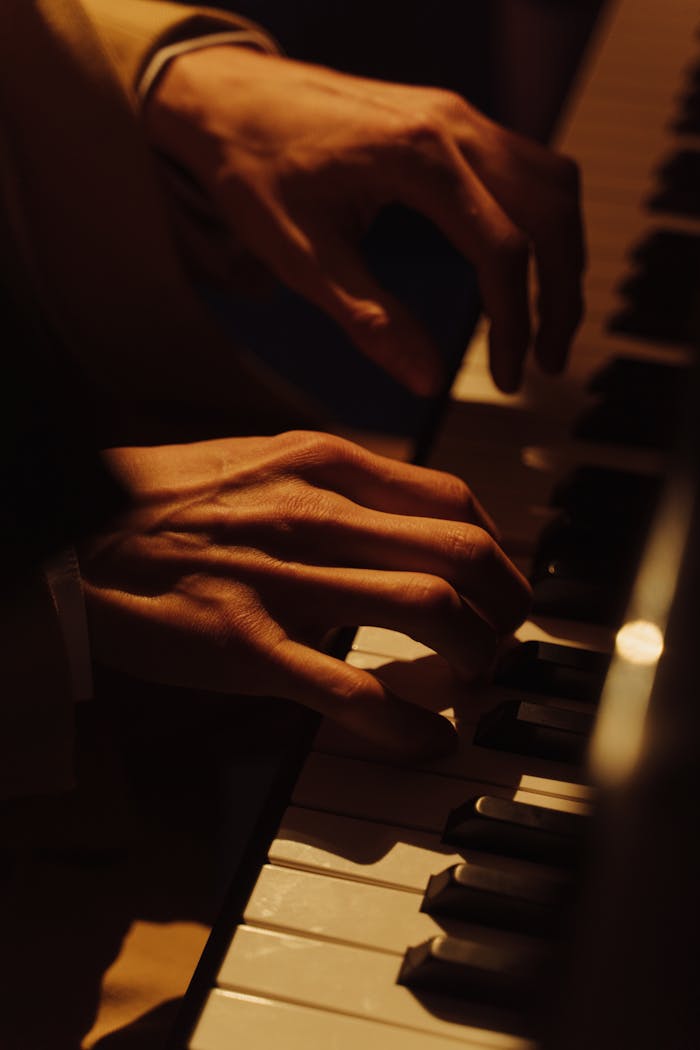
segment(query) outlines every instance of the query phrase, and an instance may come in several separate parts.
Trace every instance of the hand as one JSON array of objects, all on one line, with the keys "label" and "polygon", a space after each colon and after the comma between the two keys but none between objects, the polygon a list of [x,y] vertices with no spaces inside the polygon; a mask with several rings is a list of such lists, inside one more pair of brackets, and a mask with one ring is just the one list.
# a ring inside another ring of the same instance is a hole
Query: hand
[{"label": "hand", "polygon": [[531,247],[534,253],[538,282],[536,358],[545,371],[561,371],[582,310],[581,283],[584,256],[576,164],[494,124],[457,95],[444,90],[377,82],[239,48],[218,46],[187,53],[172,62],[146,105],[146,128],[155,147],[183,167],[203,187],[231,235],[238,255],[242,250],[337,320],[360,350],[417,393],[430,394],[441,384],[441,364],[428,336],[408,310],[379,286],[365,267],[357,245],[381,207],[397,201],[427,216],[476,267],[484,308],[491,320],[490,361],[494,380],[503,391],[517,390],[531,333],[527,274]]},{"label": "hand", "polygon": [[399,629],[439,651],[465,679],[479,675],[493,659],[499,638],[513,629],[528,612],[529,586],[492,537],[493,525],[465,485],[455,477],[376,456],[340,438],[295,431],[272,438],[233,438],[180,446],[112,450],[108,455],[113,470],[134,496],[134,508],[110,530],[79,552],[94,651],[97,659],[145,679],[230,693],[284,696],[310,706],[393,753],[405,756],[450,748],[454,733],[447,720],[392,697],[373,676],[322,653],[318,648],[330,628],[365,624]]}]

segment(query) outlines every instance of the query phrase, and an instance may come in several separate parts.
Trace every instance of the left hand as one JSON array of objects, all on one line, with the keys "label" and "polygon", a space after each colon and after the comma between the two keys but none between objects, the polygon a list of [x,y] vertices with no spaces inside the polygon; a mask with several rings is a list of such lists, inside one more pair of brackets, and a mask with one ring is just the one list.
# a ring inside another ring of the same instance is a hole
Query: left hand
[{"label": "left hand", "polygon": [[361,623],[401,630],[441,653],[463,679],[474,679],[491,666],[500,640],[521,622],[529,607],[530,587],[493,538],[493,524],[465,484],[450,475],[385,459],[330,435],[293,432],[274,437],[225,439],[178,446],[113,449],[105,456],[132,499],[132,509],[81,548],[80,558],[93,652],[100,661],[148,680],[231,693],[283,696],[303,702],[388,751],[404,756],[442,751],[454,744],[454,732],[443,718],[394,698],[375,676],[328,656],[319,648],[329,629]]}]

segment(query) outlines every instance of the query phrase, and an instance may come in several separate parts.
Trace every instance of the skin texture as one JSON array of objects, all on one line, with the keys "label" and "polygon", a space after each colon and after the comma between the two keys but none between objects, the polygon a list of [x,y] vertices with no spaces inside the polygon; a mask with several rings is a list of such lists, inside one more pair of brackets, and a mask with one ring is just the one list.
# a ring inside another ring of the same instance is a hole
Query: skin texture
[{"label": "skin texture", "polygon": [[[359,78],[230,45],[186,53],[172,62],[149,99],[144,116],[147,134],[157,151],[186,171],[205,192],[212,213],[180,224],[195,261],[225,280],[236,270],[248,277],[262,268],[323,309],[343,327],[358,348],[417,393],[430,394],[441,384],[440,363],[428,336],[408,310],[380,287],[365,267],[357,245],[382,206],[398,202],[426,215],[476,267],[484,308],[490,319],[491,372],[497,385],[508,393],[520,385],[525,357],[531,342],[539,365],[548,372],[561,372],[582,311],[581,284],[584,256],[577,169],[572,161],[495,125],[456,94],[441,89],[398,85]],[[534,262],[536,295],[532,318],[528,285],[531,258]]]},{"label": "skin texture", "polygon": [[529,585],[498,546],[491,521],[463,482],[453,476],[376,456],[347,441],[315,433],[293,432],[275,437],[225,439],[188,445],[114,450],[107,454],[111,467],[133,495],[133,508],[112,528],[83,548],[80,557],[94,650],[100,660],[146,679],[231,693],[287,696],[317,709],[391,754],[405,757],[450,751],[456,740],[447,720],[392,697],[374,677],[317,650],[329,629],[359,622],[398,629],[438,650],[464,679],[476,678],[492,664],[500,638],[514,629],[528,613]]},{"label": "skin texture", "polygon": [[[488,672],[500,643],[528,613],[529,586],[498,545],[492,523],[461,480],[375,456],[345,441],[321,434],[293,433],[271,438],[239,438],[175,447],[112,450],[107,458],[133,495],[133,510],[80,553],[93,643],[98,658],[147,679],[226,692],[287,696],[332,717],[387,753],[405,758],[451,750],[456,740],[449,722],[392,696],[374,676],[323,654],[322,641],[333,627],[362,623],[399,629],[440,652],[466,681]],[[171,62],[143,111],[146,134],[158,155],[203,191],[190,200],[178,189],[172,214],[192,265],[225,284],[280,280],[327,312],[365,354],[417,393],[432,394],[443,382],[438,354],[412,313],[380,287],[366,268],[358,245],[379,210],[397,202],[427,216],[475,266],[490,327],[491,372],[503,391],[517,390],[530,345],[543,370],[561,371],[580,315],[584,252],[575,164],[503,130],[449,91],[371,81],[229,45],[193,51]]]}]

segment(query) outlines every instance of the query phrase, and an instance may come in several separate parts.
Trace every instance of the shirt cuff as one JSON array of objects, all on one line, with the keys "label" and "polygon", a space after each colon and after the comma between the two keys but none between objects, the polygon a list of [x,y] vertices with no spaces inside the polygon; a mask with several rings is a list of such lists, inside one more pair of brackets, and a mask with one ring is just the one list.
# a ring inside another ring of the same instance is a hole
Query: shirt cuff
[{"label": "shirt cuff", "polygon": [[171,60],[185,53],[207,47],[227,45],[247,46],[271,54],[278,54],[282,51],[272,38],[261,30],[248,29],[221,32],[196,37],[168,45],[157,50],[148,63],[137,85],[137,96],[143,104]]},{"label": "shirt cuff", "polygon": [[93,694],[92,666],[86,610],[77,555],[73,547],[68,547],[45,563],[44,570],[58,618],[68,662],[73,700],[78,701],[91,699]]}]

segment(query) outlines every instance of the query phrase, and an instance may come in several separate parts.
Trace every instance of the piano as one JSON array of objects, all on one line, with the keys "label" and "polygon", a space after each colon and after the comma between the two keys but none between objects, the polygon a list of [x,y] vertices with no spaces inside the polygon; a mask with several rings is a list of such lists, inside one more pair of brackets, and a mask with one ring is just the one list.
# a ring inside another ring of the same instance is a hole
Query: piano
[{"label": "piano", "polygon": [[[646,708],[690,526],[691,500],[671,465],[668,450],[690,364],[693,297],[700,276],[698,189],[700,106],[698,11],[686,0],[616,0],[604,12],[559,133],[558,145],[581,162],[588,229],[587,315],[574,345],[568,376],[555,380],[534,374],[516,399],[501,396],[488,378],[484,331],[478,329],[452,388],[451,403],[431,449],[429,464],[463,475],[498,522],[507,548],[536,582],[533,616],[517,633],[525,645],[504,662],[493,684],[473,690],[457,683],[439,656],[404,635],[371,627],[360,627],[345,658],[378,674],[399,695],[448,714],[460,730],[459,754],[409,768],[384,763],[332,725],[308,723],[314,744],[283,773],[290,798],[270,800],[265,819],[273,834],[251,843],[235,887],[193,982],[174,1046],[191,1050],[302,1048],[409,1050],[602,1046],[686,1048],[683,1024],[671,1025],[665,1040],[656,1026],[607,1024],[622,967],[639,977],[645,968],[643,932],[635,960],[603,929],[624,914],[625,883],[624,856],[591,863],[584,844],[613,841],[628,825],[615,808],[641,753]],[[621,979],[622,1008],[646,1016],[638,984]],[[600,866],[613,869],[616,894],[595,896]],[[582,893],[578,926],[565,902]],[[683,257],[682,276],[670,277],[669,259]],[[675,1011],[691,1009],[682,991],[672,997]],[[631,854],[639,864],[645,842],[637,838]],[[637,712],[619,711],[621,694]]]}]

